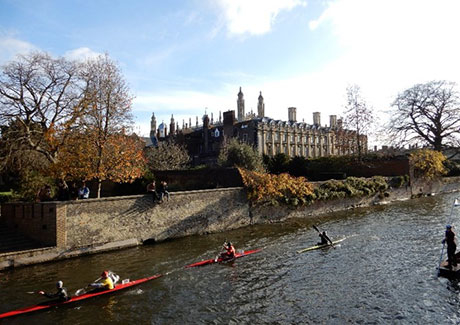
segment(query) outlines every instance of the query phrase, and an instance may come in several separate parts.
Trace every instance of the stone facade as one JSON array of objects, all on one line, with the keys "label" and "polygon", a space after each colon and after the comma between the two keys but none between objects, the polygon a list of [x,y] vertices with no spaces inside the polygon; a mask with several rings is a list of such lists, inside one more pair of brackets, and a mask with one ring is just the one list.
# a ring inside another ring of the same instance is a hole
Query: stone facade
[{"label": "stone facade", "polygon": [[[173,116],[171,117],[170,130],[168,134],[166,124],[162,122],[157,130],[154,113],[152,117],[151,143],[153,144],[159,141],[174,141],[186,145],[195,164],[207,163],[211,164],[216,162],[218,154],[226,139],[231,138],[236,138],[255,147],[259,154],[273,156],[279,153],[283,153],[291,157],[300,156],[311,158],[342,155],[352,155],[358,153],[358,145],[357,136],[355,131],[343,129],[341,120],[335,115],[330,116],[329,126],[321,125],[321,119],[320,112],[313,112],[313,124],[308,124],[304,122],[297,122],[297,110],[294,106],[288,108],[288,121],[275,120],[265,116],[265,104],[261,92],[258,99],[257,108],[257,114],[252,112],[246,113],[244,95],[241,88],[237,96],[237,117],[232,109],[223,113],[223,122],[220,113],[218,121],[214,121],[213,116],[203,115],[203,124],[199,126],[197,117],[195,126],[191,126],[191,118],[187,124],[183,121],[182,129],[175,125]],[[367,153],[367,135],[360,135],[360,141],[361,153]]]}]

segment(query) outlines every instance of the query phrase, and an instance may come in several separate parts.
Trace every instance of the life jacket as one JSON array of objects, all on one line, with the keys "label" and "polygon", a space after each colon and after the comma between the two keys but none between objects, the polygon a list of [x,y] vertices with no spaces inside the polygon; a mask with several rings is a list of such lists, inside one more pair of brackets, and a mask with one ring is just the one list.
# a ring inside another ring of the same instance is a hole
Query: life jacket
[{"label": "life jacket", "polygon": [[232,246],[228,247],[227,245],[226,250],[226,254],[229,256],[233,257],[235,254],[235,248]]},{"label": "life jacket", "polygon": [[109,276],[106,278],[102,279],[101,283],[104,288],[109,289],[109,290],[114,289],[114,284],[111,277]]}]

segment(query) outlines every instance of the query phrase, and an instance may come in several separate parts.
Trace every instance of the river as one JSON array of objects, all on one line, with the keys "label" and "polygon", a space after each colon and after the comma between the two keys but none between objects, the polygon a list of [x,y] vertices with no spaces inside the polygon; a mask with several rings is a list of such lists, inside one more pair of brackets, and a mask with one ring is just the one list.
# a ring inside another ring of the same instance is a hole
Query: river
[{"label": "river", "polygon": [[[33,292],[40,290],[53,291],[56,280],[62,280],[70,293],[90,283],[105,269],[113,270],[123,278],[136,279],[159,273],[168,275],[113,295],[97,297],[67,306],[2,320],[1,324],[316,324],[395,324],[460,324],[460,287],[458,282],[436,277],[436,268],[439,262],[445,224],[450,214],[454,198],[460,195],[456,193],[331,214],[326,217],[311,219],[295,219],[281,224],[259,225],[224,233],[190,237],[129,249],[5,271],[0,273],[0,313],[41,302],[44,298]],[[237,250],[263,248],[261,252],[234,261],[225,265],[216,264],[195,268],[184,269],[184,265],[215,256],[225,239],[231,239]],[[319,238],[312,225],[328,230],[328,235],[334,239],[346,237],[340,246],[298,254],[297,250],[314,245]],[[460,228],[460,206],[454,209],[452,223]]]}]

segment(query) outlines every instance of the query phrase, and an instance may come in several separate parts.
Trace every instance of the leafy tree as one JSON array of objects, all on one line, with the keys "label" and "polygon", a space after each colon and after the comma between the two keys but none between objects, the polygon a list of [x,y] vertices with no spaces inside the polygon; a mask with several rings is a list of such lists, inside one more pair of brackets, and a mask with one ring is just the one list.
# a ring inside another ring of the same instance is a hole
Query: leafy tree
[{"label": "leafy tree", "polygon": [[424,84],[418,84],[410,88],[399,94],[393,104],[394,109],[391,112],[391,118],[388,124],[387,129],[392,143],[398,146],[403,146],[407,144],[423,144],[428,145],[438,151],[442,150],[445,146],[459,146],[458,136],[460,131],[460,107],[459,94],[456,88],[456,84],[452,82],[442,81],[432,81]]},{"label": "leafy tree", "polygon": [[290,160],[289,156],[283,153],[279,153],[269,159],[268,162],[267,167],[270,173],[277,174],[284,173],[288,171],[288,165]]},{"label": "leafy tree", "polygon": [[446,158],[441,152],[428,149],[420,149],[422,150],[417,150],[411,153],[409,157],[409,161],[414,171],[414,176],[418,178],[432,179],[440,176],[445,174],[446,170],[444,164]]},{"label": "leafy tree", "polygon": [[363,136],[367,134],[371,127],[374,119],[373,114],[372,108],[368,105],[363,97],[362,98],[360,87],[357,85],[352,85],[347,88],[347,103],[345,107],[345,113],[344,111],[345,118],[344,122],[346,127],[352,129],[356,131],[355,138],[358,151],[358,156],[360,160],[362,156],[363,145],[365,145]]},{"label": "leafy tree", "polygon": [[186,168],[190,162],[190,158],[187,151],[184,146],[178,144],[174,142],[160,142],[157,147],[149,147],[145,149],[146,153],[148,168],[151,170],[178,170]]},{"label": "leafy tree", "polygon": [[220,166],[229,167],[239,167],[255,171],[260,171],[264,170],[262,159],[261,157],[253,147],[245,143],[240,142],[234,138],[228,141],[221,151],[218,158]]},{"label": "leafy tree", "polygon": [[300,156],[296,156],[291,159],[288,164],[289,174],[293,176],[299,177],[300,176],[306,176],[308,172],[308,160],[304,157]]},{"label": "leafy tree", "polygon": [[132,182],[144,174],[146,161],[144,157],[143,149],[145,144],[142,139],[134,135],[129,136],[122,133],[110,134],[105,141],[104,146],[103,155],[99,156],[99,149],[93,140],[97,135],[97,129],[84,134],[76,133],[70,138],[67,144],[60,152],[59,162],[52,166],[54,171],[55,175],[62,179],[69,179],[74,180],[79,179],[88,180],[95,179],[99,180],[98,195],[100,198],[101,182],[105,180],[110,180],[114,182]]}]

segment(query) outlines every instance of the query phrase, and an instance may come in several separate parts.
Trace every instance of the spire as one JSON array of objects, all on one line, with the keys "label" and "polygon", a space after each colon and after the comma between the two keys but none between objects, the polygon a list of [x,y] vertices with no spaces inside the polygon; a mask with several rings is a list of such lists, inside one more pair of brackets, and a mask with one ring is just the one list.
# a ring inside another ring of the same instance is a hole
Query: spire
[{"label": "spire", "polygon": [[238,121],[243,121],[245,116],[244,100],[242,91],[240,86],[239,94],[238,92],[237,107],[238,117]]},{"label": "spire", "polygon": [[260,94],[258,98],[257,113],[259,118],[263,118],[265,115],[265,106],[263,97],[260,90]]}]

